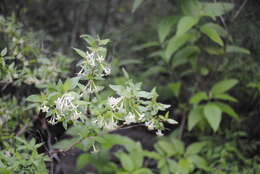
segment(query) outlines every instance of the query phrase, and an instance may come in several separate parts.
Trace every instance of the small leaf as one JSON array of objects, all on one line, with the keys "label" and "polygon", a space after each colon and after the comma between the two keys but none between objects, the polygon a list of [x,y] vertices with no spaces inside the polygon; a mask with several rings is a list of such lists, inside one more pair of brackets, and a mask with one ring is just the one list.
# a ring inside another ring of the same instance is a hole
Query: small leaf
[{"label": "small leaf", "polygon": [[174,16],[169,16],[165,18],[160,22],[158,29],[158,33],[160,42],[162,43],[170,33],[171,29],[172,31],[173,24],[174,26],[177,22],[178,21],[178,17]]},{"label": "small leaf", "polygon": [[135,12],[138,7],[142,4],[144,0],[135,0],[133,5],[132,12],[133,14]]},{"label": "small leaf", "polygon": [[226,48],[226,52],[229,53],[239,53],[246,54],[250,55],[250,51],[247,49],[240,47],[232,45],[228,45]]},{"label": "small leaf", "polygon": [[178,124],[178,122],[172,119],[167,119],[167,122],[170,124]]},{"label": "small leaf", "polygon": [[207,100],[208,98],[207,94],[204,92],[199,92],[197,93],[190,98],[189,103],[192,104],[198,104],[203,100]]},{"label": "small leaf", "polygon": [[42,102],[42,96],[40,95],[31,95],[25,99],[27,100],[25,101],[36,102]]},{"label": "small leaf", "polygon": [[188,116],[188,129],[189,131],[193,129],[193,128],[197,123],[203,119],[203,107],[199,106],[200,107],[196,107],[191,110]]},{"label": "small leaf", "polygon": [[88,57],[87,56],[85,52],[79,49],[75,48],[73,48],[77,53],[79,55],[84,58]]},{"label": "small leaf", "polygon": [[191,16],[185,16],[181,18],[178,23],[177,28],[176,36],[179,36],[185,33],[191,29],[192,27],[198,23],[199,19]]},{"label": "small leaf", "polygon": [[234,79],[227,79],[229,80],[224,80],[217,83],[213,86],[210,92],[214,95],[223,93],[229,90],[235,86],[238,82],[238,80]]},{"label": "small leaf", "polygon": [[200,31],[206,35],[213,41],[220,45],[220,46],[224,46],[224,44],[222,40],[216,30],[212,27],[206,24],[204,25],[201,27],[200,26]]},{"label": "small leaf", "polygon": [[7,53],[7,48],[4,48],[1,52],[1,56],[4,57]]},{"label": "small leaf", "polygon": [[215,132],[216,132],[220,124],[221,120],[221,114],[222,116],[221,112],[222,112],[220,108],[216,105],[212,103],[208,103],[204,108],[204,113],[207,120],[210,125],[214,131]]}]

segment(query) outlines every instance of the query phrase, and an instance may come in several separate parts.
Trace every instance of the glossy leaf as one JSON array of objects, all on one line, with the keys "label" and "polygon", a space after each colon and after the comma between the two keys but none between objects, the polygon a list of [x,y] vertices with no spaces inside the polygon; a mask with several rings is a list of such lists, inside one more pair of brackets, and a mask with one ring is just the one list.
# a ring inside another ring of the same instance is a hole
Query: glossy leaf
[{"label": "glossy leaf", "polygon": [[196,107],[191,110],[188,116],[188,129],[189,131],[193,129],[193,128],[198,122],[202,120],[204,115],[203,111],[203,107],[199,106],[200,107]]},{"label": "glossy leaf", "polygon": [[170,33],[172,30],[173,26],[177,23],[178,19],[178,17],[174,16],[170,16],[165,18],[160,22],[158,29],[158,33],[160,42],[162,43]]},{"label": "glossy leaf", "polygon": [[208,98],[207,94],[204,92],[199,92],[197,93],[190,98],[189,103],[192,104],[198,104],[203,100],[207,100]]}]

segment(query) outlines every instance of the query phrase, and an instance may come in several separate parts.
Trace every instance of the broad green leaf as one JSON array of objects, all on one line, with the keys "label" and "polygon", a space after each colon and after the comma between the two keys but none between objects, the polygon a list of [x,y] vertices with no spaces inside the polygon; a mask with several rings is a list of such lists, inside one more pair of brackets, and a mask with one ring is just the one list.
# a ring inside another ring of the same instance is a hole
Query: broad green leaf
[{"label": "broad green leaf", "polygon": [[172,30],[173,26],[177,23],[178,19],[178,17],[174,16],[169,16],[165,18],[160,22],[160,23],[158,27],[158,33],[160,42],[162,43],[170,33]]},{"label": "broad green leaf", "polygon": [[227,79],[229,80],[224,80],[217,83],[213,86],[210,92],[211,92],[213,96],[219,94],[223,93],[229,90],[235,86],[238,82],[238,80],[234,79]]},{"label": "broad green leaf", "polygon": [[208,98],[207,94],[204,92],[199,92],[197,93],[190,98],[189,103],[192,104],[198,104],[203,100],[207,100]]},{"label": "broad green leaf", "polygon": [[215,132],[216,132],[220,124],[221,120],[222,113],[220,112],[222,112],[218,105],[212,103],[208,103],[205,107],[204,105],[204,114],[208,122],[214,131]]},{"label": "broad green leaf", "polygon": [[70,149],[71,148],[77,143],[79,142],[81,138],[77,137],[74,138],[68,139],[66,139],[62,140],[57,143],[53,146],[53,148],[58,149],[65,150],[65,151]]},{"label": "broad green leaf", "polygon": [[202,16],[209,16],[215,18],[213,17],[217,17],[225,14],[230,11],[234,8],[234,4],[230,3],[220,2],[205,2],[203,3],[199,3],[201,4],[200,6],[201,12],[200,12]]},{"label": "broad green leaf", "polygon": [[203,119],[203,107],[199,106],[194,108],[190,111],[190,112],[188,116],[188,129],[189,131],[193,129],[193,128],[197,123]]},{"label": "broad green leaf", "polygon": [[200,27],[200,31],[206,35],[213,41],[220,45],[220,46],[224,46],[224,44],[222,40],[216,30],[212,27],[207,24],[204,25]]},{"label": "broad green leaf", "polygon": [[196,142],[198,143],[194,143],[188,146],[186,152],[187,156],[188,155],[198,154],[206,144],[206,142]]},{"label": "broad green leaf", "polygon": [[227,37],[228,36],[228,32],[221,26],[219,24],[213,23],[207,23],[206,25],[211,28],[212,28],[222,37]]},{"label": "broad green leaf", "polygon": [[91,158],[90,155],[91,154],[81,154],[77,159],[77,165],[76,166],[78,167],[75,167],[79,170],[86,166],[89,162],[90,163]]},{"label": "broad green leaf", "polygon": [[238,102],[237,99],[227,94],[219,93],[221,94],[217,94],[213,96],[213,98],[223,100],[234,102]]},{"label": "broad green leaf", "polygon": [[185,33],[190,30],[193,26],[197,24],[199,20],[199,18],[197,18],[190,16],[185,16],[181,18],[178,23],[177,28],[176,36],[179,36]]},{"label": "broad green leaf", "polygon": [[176,148],[175,150],[174,145],[168,142],[162,140],[158,142],[157,145],[160,149],[164,151],[167,156],[169,157],[175,154],[176,152]]},{"label": "broad green leaf", "polygon": [[199,1],[197,0],[181,0],[182,11],[183,11],[185,15],[190,16],[199,16],[200,14],[200,7],[201,5]]},{"label": "broad green leaf", "polygon": [[134,0],[133,9],[132,7],[132,12],[135,12],[138,7],[142,4],[144,0]]},{"label": "broad green leaf", "polygon": [[228,105],[221,102],[218,102],[216,103],[222,111],[223,112],[237,120],[239,120],[240,119],[238,114],[235,112],[233,108]]},{"label": "broad green leaf", "polygon": [[190,174],[189,173],[193,167],[192,163],[186,159],[184,158],[182,158],[178,163],[179,169],[178,167],[179,171],[179,172],[176,173],[186,174]]},{"label": "broad green leaf", "polygon": [[183,142],[176,138],[172,137],[171,136],[171,141],[174,147],[175,151],[179,154],[183,154],[184,152],[184,146]]},{"label": "broad green leaf", "polygon": [[250,55],[250,51],[247,49],[240,47],[232,45],[228,45],[226,48],[226,52],[229,53],[239,53],[246,54]]},{"label": "broad green leaf", "polygon": [[76,52],[77,54],[84,58],[88,57],[87,56],[85,52],[79,49],[75,48],[73,48]]},{"label": "broad green leaf", "polygon": [[204,170],[208,170],[208,169],[207,165],[208,167],[207,161],[203,158],[197,155],[192,155],[188,157],[189,160],[193,162],[196,166],[196,167]]},{"label": "broad green leaf", "polygon": [[193,37],[191,36],[193,35],[185,33],[187,34],[184,34],[180,36],[175,36],[170,39],[166,49],[165,56],[166,60],[164,61],[169,62],[170,62],[171,56],[181,47],[188,41]]},{"label": "broad green leaf", "polygon": [[144,168],[140,168],[142,169],[139,169],[132,173],[135,174],[153,174],[150,169]]},{"label": "broad green leaf", "polygon": [[134,170],[134,164],[130,157],[125,153],[123,152],[117,152],[116,155],[120,160],[121,163],[123,167],[126,171],[131,172]]},{"label": "broad green leaf", "polygon": [[71,89],[73,84],[72,80],[71,79],[67,79],[63,85],[63,89],[65,92]]}]

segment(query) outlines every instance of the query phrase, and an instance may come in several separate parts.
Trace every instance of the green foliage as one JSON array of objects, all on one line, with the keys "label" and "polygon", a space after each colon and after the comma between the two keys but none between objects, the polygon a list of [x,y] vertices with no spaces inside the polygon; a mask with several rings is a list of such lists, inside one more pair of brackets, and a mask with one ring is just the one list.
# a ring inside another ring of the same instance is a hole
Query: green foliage
[{"label": "green foliage", "polygon": [[31,173],[40,174],[47,174],[48,172],[45,166],[44,162],[49,160],[50,159],[42,154],[38,154],[37,149],[43,144],[36,144],[35,140],[33,139],[29,142],[21,138],[17,137],[14,139],[17,141],[14,148],[10,147],[9,143],[4,145],[8,147],[4,150],[0,150],[0,168],[1,168],[0,172],[4,174],[14,173],[23,174]]}]

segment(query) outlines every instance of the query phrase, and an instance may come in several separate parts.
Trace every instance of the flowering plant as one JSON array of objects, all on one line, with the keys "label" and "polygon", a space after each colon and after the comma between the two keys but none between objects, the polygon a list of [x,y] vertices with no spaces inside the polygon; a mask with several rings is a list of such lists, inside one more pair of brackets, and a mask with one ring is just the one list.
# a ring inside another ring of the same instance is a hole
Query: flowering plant
[{"label": "flowering plant", "polygon": [[173,125],[177,122],[168,118],[168,112],[164,115],[159,115],[159,111],[164,111],[170,106],[157,102],[158,93],[157,95],[155,88],[150,92],[144,91],[141,90],[141,83],[134,83],[125,70],[123,70],[127,79],[124,85],[109,85],[109,86],[117,96],[112,96],[104,97],[102,92],[105,87],[100,85],[102,80],[103,80],[112,72],[109,64],[105,59],[108,50],[104,47],[109,41],[109,40],[96,39],[88,35],[83,35],[82,38],[87,42],[89,46],[87,51],[83,51],[79,49],[73,48],[82,59],[77,65],[80,67],[80,71],[74,77],[67,79],[63,84],[60,80],[57,84],[48,85],[44,92],[40,95],[33,95],[28,97],[27,100],[33,102],[42,112],[46,113],[46,115],[50,124],[55,124],[61,121],[66,129],[68,124],[86,123],[90,123],[103,130],[112,130],[118,128],[123,125],[128,125],[134,123],[143,123],[150,130],[157,130],[157,135],[163,135],[161,131],[164,130],[163,122],[167,121]]}]

